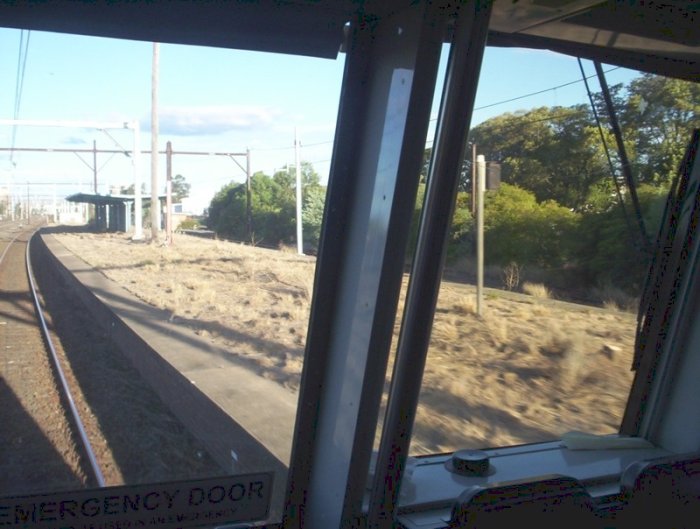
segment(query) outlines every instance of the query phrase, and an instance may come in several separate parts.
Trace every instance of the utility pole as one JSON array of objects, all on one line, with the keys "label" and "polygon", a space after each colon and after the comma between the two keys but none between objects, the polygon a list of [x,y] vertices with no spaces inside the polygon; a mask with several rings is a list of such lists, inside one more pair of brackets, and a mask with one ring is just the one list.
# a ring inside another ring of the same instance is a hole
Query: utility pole
[{"label": "utility pole", "polygon": [[247,232],[248,240],[252,243],[253,234],[252,221],[252,207],[251,202],[252,198],[251,193],[251,164],[250,149],[246,148],[246,210]]},{"label": "utility pole", "polygon": [[134,137],[133,158],[132,160],[134,173],[134,231],[133,240],[143,240],[142,214],[142,199],[141,186],[140,163],[141,152],[140,151],[140,125],[138,121],[134,121],[132,124]]},{"label": "utility pole", "polygon": [[96,195],[98,190],[97,177],[97,155],[96,140],[93,140],[93,186],[94,192]]},{"label": "utility pole", "polygon": [[295,153],[296,175],[296,226],[297,248],[299,255],[303,255],[303,237],[302,214],[302,182],[300,164],[300,143],[297,134],[297,130],[295,126]]},{"label": "utility pole", "polygon": [[160,225],[160,217],[161,215],[158,188],[158,136],[159,132],[158,115],[158,97],[159,67],[159,44],[154,41],[153,46],[152,69],[152,94],[151,129],[151,242],[158,242],[158,232]]},{"label": "utility pole", "polygon": [[484,270],[484,197],[485,188],[486,166],[484,155],[478,155],[476,164],[477,168],[476,202],[477,210],[476,221],[477,219],[477,298],[476,302],[477,308],[477,315],[482,316],[482,310],[483,292]]},{"label": "utility pole", "polygon": [[173,232],[172,221],[172,146],[170,140],[166,144],[166,227],[166,244],[171,245],[173,241],[172,232]]},{"label": "utility pole", "polygon": [[476,151],[477,147],[475,143],[470,144],[472,148],[471,179],[471,212],[474,217],[476,214],[476,193],[477,189],[476,184],[477,173],[476,160],[477,156]]}]

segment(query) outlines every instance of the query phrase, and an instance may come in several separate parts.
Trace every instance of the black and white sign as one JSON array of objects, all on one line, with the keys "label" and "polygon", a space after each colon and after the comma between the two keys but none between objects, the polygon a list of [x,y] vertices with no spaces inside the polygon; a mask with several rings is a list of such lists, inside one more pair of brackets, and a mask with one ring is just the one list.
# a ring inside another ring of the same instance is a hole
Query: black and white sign
[{"label": "black and white sign", "polygon": [[204,526],[216,526],[265,519],[268,514],[273,482],[273,473],[261,473],[170,483],[113,487],[71,492],[60,492],[37,495],[0,498],[0,528],[53,529],[89,529],[180,528]]}]

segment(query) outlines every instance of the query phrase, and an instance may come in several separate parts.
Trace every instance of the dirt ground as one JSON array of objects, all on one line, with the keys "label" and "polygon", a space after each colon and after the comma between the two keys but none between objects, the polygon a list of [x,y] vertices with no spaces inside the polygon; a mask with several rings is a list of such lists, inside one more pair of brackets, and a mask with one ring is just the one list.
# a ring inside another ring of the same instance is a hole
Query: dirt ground
[{"label": "dirt ground", "polygon": [[[634,314],[501,291],[487,290],[483,316],[475,315],[475,292],[472,286],[443,281],[439,300],[411,449],[412,455],[451,451],[462,448],[492,447],[551,439],[572,430],[602,433],[617,432],[632,379],[631,360],[635,323]],[[187,326],[255,366],[250,376],[264,376],[286,387],[294,399],[299,386],[316,259],[291,252],[256,248],[233,243],[176,235],[172,246],[131,241],[125,234],[64,233],[55,235],[67,248],[148,303],[170,311],[172,324]],[[400,322],[398,317],[394,330],[397,337]]]}]

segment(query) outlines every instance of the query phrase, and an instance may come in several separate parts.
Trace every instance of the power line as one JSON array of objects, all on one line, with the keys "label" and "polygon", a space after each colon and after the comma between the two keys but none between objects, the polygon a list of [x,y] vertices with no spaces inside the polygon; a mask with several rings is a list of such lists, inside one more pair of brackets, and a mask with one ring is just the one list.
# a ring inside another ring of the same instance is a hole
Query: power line
[{"label": "power line", "polygon": [[[294,150],[294,145],[290,146],[269,147],[263,148],[259,148],[251,149],[251,152],[264,152],[271,151]],[[301,148],[318,146],[321,145],[332,144],[334,140],[326,140],[326,141],[304,144],[306,143],[300,143]]]},{"label": "power line", "polygon": [[[474,111],[480,110],[523,99],[551,91],[553,91],[568,86],[584,82],[584,79],[579,79],[533,92],[514,97],[512,98],[491,103],[474,108]],[[615,67],[605,71],[605,73],[611,72],[621,68],[622,67]],[[591,79],[597,77],[594,75],[585,77],[585,79]],[[437,121],[437,117],[430,119],[430,121]]]},{"label": "power line", "polygon": [[251,152],[259,152],[276,151],[289,150],[293,150],[294,148],[293,144],[292,146],[276,147],[261,148],[251,149]]},{"label": "power line", "polygon": [[[25,30],[20,30],[20,41],[18,55],[16,78],[16,89],[15,94],[14,117],[15,120],[19,119],[19,115],[21,104],[21,100],[26,69],[29,43],[31,31],[27,29],[27,34],[26,43],[24,40],[24,34]],[[12,135],[12,146],[14,149],[16,138],[17,128],[17,124],[14,123]],[[13,151],[11,151],[10,158],[10,163],[13,163]]]},{"label": "power line", "polygon": [[[568,86],[580,83],[584,81],[584,79],[580,79],[565,83],[552,87],[513,98],[506,100],[477,107],[473,110],[480,110],[507,103],[522,99],[547,92],[552,91]],[[606,71],[606,73],[619,69],[621,67],[615,67]],[[585,78],[586,79],[590,79],[596,77],[594,74]]]},{"label": "power line", "polygon": [[322,145],[329,144],[333,143],[333,140],[327,140],[329,141],[325,141],[307,144],[300,143],[300,147],[310,147]]}]

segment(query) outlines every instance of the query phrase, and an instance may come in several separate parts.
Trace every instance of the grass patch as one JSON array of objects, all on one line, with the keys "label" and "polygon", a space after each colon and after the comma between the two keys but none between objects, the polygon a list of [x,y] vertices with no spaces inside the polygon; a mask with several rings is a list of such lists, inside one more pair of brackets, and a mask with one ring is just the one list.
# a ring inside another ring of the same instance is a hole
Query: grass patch
[{"label": "grass patch", "polygon": [[[441,285],[424,376],[412,450],[421,453],[539,441],[575,429],[604,434],[614,432],[624,410],[633,374],[629,371],[636,321],[629,313],[592,309],[551,299],[549,291],[530,275],[530,283],[516,287],[530,296],[511,295],[490,289],[484,293],[484,317],[476,317],[476,286],[445,281]],[[175,235],[175,244],[164,249],[153,245],[127,244],[127,239],[94,235],[75,237],[67,234],[60,237],[67,246],[74,244],[79,255],[146,301],[172,312],[171,325],[190,326],[199,336],[250,367],[250,376],[265,376],[290,390],[290,400],[298,388],[312,296],[315,258],[282,251]],[[393,348],[397,343],[408,279],[404,277],[394,329]]]},{"label": "grass patch", "polygon": [[524,293],[539,299],[550,299],[551,295],[549,289],[543,284],[539,283],[535,283],[525,282],[522,287]]}]

